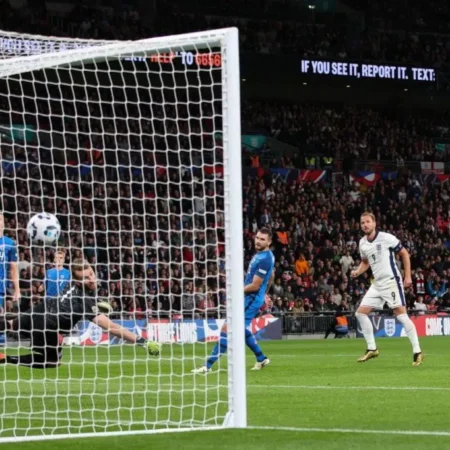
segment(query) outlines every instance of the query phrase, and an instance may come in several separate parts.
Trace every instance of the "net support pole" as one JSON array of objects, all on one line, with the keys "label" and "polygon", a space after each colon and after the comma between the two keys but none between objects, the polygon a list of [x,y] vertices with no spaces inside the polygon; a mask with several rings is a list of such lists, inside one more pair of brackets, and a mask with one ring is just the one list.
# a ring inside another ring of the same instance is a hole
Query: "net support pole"
[{"label": "net support pole", "polygon": [[223,65],[223,118],[225,189],[226,230],[226,256],[228,269],[227,280],[227,314],[230,319],[228,329],[230,342],[229,365],[229,415],[226,426],[241,428],[247,426],[246,380],[245,355],[245,335],[243,277],[244,272],[243,261],[242,173],[241,162],[240,73],[239,58],[238,30],[234,28],[226,33],[224,45],[226,54],[226,61]]}]

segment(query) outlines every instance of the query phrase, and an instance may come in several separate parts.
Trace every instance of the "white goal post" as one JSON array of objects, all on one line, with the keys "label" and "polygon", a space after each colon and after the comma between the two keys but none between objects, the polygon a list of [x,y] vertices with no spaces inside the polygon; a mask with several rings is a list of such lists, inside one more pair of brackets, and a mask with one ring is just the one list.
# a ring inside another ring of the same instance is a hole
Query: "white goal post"
[{"label": "white goal post", "polygon": [[[20,276],[30,276],[29,303],[45,301],[45,293],[37,294],[39,282],[46,287],[45,270],[51,267],[55,249],[39,249],[33,254],[24,234],[24,224],[33,213],[43,211],[55,214],[61,222],[63,238],[58,246],[66,249],[65,267],[69,268],[74,258],[82,256],[94,266],[100,282],[99,292],[117,309],[115,318],[138,334],[163,344],[161,356],[153,358],[141,348],[111,340],[90,323],[82,321],[71,336],[66,336],[62,365],[55,369],[36,369],[10,364],[0,365],[0,443],[21,441],[166,432],[247,426],[243,276],[243,241],[239,49],[237,28],[224,29],[132,41],[100,41],[27,35],[0,31],[0,120],[1,208],[5,216],[5,234],[18,242]],[[190,372],[205,361],[225,319],[228,326],[228,355],[220,359],[213,372],[203,377]],[[25,336],[7,336],[5,354],[29,353],[29,339]],[[23,306],[9,303],[21,313]],[[34,270],[33,259],[41,264]]]}]

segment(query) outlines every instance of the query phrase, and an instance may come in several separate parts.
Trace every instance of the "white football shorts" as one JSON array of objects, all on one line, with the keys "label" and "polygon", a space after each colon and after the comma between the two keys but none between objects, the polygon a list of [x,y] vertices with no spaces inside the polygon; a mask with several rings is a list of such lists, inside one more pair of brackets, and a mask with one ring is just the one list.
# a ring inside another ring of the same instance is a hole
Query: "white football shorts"
[{"label": "white football shorts", "polygon": [[377,309],[382,309],[386,302],[390,309],[395,309],[406,305],[405,297],[402,280],[393,278],[387,282],[383,287],[371,285],[371,286],[365,295],[360,305]]}]

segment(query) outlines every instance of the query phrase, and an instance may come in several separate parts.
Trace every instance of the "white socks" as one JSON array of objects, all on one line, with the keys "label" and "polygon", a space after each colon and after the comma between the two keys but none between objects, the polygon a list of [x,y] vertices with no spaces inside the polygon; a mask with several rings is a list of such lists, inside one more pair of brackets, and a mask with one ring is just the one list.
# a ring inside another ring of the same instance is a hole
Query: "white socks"
[{"label": "white socks", "polygon": [[413,348],[413,353],[420,353],[421,349],[419,343],[416,328],[414,324],[411,320],[407,314],[402,314],[397,317],[398,321],[402,324],[409,339]]},{"label": "white socks", "polygon": [[[367,343],[367,350],[376,350],[376,345],[374,336],[372,323],[366,314],[357,313],[355,314],[360,325],[361,331]],[[413,353],[420,353],[421,351],[417,334],[416,327],[407,314],[402,314],[397,317],[398,321],[402,324],[409,339],[413,348]]]},{"label": "white socks", "polygon": [[[367,343],[367,350],[376,350],[376,346],[374,336],[373,327],[371,322],[367,315],[356,312],[356,316],[361,328],[361,331]],[[412,326],[414,326],[411,321]],[[417,340],[417,333],[416,338]],[[415,332],[415,327],[414,330]]]}]

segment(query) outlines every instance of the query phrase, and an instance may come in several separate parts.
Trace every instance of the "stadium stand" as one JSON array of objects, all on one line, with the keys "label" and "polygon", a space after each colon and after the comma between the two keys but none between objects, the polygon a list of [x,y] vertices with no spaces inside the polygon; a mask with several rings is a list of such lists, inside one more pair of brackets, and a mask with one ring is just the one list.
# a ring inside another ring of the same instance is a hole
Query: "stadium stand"
[{"label": "stadium stand", "polygon": [[[356,281],[348,279],[348,271],[358,263],[358,215],[367,208],[376,212],[381,228],[392,230],[411,251],[414,271],[414,286],[407,293],[409,307],[416,309],[416,302],[432,310],[450,308],[449,284],[450,270],[450,198],[447,176],[424,175],[420,170],[421,161],[447,162],[448,145],[438,143],[449,138],[447,114],[420,113],[329,105],[246,102],[243,111],[244,128],[292,145],[296,153],[275,153],[265,144],[260,159],[243,147],[249,177],[244,189],[245,258],[247,263],[253,250],[251,240],[257,226],[270,225],[274,232],[277,261],[275,288],[267,309],[275,313],[299,314],[332,311],[339,307],[354,311],[371,281],[368,273]],[[156,191],[161,195],[169,177],[184,184],[181,193],[171,185],[170,197],[192,198],[191,184],[193,175],[187,172],[182,180],[168,171],[155,172],[155,166],[167,164],[167,155],[146,142],[142,153],[132,141],[128,153],[120,149],[122,143],[76,135],[87,126],[82,117],[66,131],[66,156],[34,147],[26,148],[2,144],[2,157],[22,163],[13,169],[17,179],[3,166],[2,189],[3,209],[7,212],[7,230],[19,242],[23,293],[34,303],[41,301],[38,280],[31,284],[28,264],[32,257],[26,247],[24,230],[28,214],[28,196],[33,210],[57,211],[64,229],[72,230],[64,238],[74,248],[84,248],[86,258],[96,264],[104,294],[119,315],[154,315],[182,308],[204,316],[206,304],[223,305],[224,274],[222,265],[206,265],[194,242],[210,242],[210,251],[224,255],[223,232],[209,233],[206,228],[223,229],[223,219],[209,203],[176,206],[169,221],[156,214],[164,206],[153,199]],[[26,32],[67,36],[76,31],[77,37],[124,39],[234,25],[240,26],[243,50],[264,53],[298,53],[311,57],[357,58],[408,63],[418,62],[444,68],[448,65],[449,36],[434,33],[432,19],[421,9],[404,16],[406,22],[414,18],[416,26],[401,31],[393,30],[390,18],[399,11],[380,2],[367,2],[362,12],[368,19],[367,28],[356,36],[348,33],[349,25],[343,15],[297,10],[296,22],[287,20],[289,9],[272,21],[247,20],[249,11],[238,1],[241,18],[226,18],[223,9],[234,2],[219,2],[201,16],[205,3],[199,1],[188,8],[157,1],[156,22],[144,25],[137,9],[127,9],[113,16],[76,6],[69,18],[54,17],[37,8],[18,13],[5,2],[0,27],[20,31],[26,17]],[[38,169],[42,173],[45,204],[30,194],[40,187],[27,180]],[[183,252],[167,252],[167,243],[188,242]],[[134,183],[129,173],[143,166],[142,183]],[[19,97],[14,105],[0,105],[1,110],[21,110]],[[43,278],[44,267],[34,266],[33,278]],[[206,184],[214,192],[221,193],[221,183]],[[183,220],[185,207],[195,211],[189,220]],[[67,164],[67,170],[54,172],[53,164]],[[208,275],[207,282],[194,282],[196,274]],[[372,161],[369,169],[357,165],[356,160]],[[127,112],[117,106],[114,116],[123,118]],[[82,223],[77,217],[68,215],[71,210],[82,214]],[[110,124],[120,131],[120,120]],[[211,135],[205,145],[216,145]],[[102,198],[106,192],[111,200],[107,204]],[[83,173],[79,164],[92,168]],[[124,170],[109,169],[119,164]],[[131,218],[131,210],[140,213]],[[140,232],[145,222],[146,233]],[[26,113],[33,115],[31,106]]]}]

